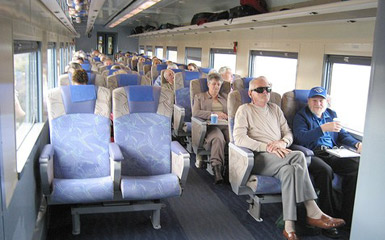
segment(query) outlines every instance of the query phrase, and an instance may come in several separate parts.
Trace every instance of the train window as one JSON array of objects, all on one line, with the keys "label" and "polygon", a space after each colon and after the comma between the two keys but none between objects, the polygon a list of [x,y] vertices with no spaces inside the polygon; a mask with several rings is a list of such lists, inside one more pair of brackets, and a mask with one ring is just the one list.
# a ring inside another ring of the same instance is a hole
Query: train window
[{"label": "train window", "polygon": [[177,62],[177,47],[167,47],[167,60],[169,60],[175,63]]},{"label": "train window", "polygon": [[200,67],[201,66],[201,62],[202,50],[201,48],[196,48],[186,47],[185,60],[185,64],[193,63]]},{"label": "train window", "polygon": [[47,69],[48,83],[48,87],[49,89],[53,88],[57,86],[56,70],[55,66],[56,58],[56,52],[55,43],[48,43],[47,54]]},{"label": "train window", "polygon": [[66,61],[64,48],[64,44],[62,42],[60,45],[60,74],[63,74],[65,71]]},{"label": "train window", "polygon": [[139,49],[139,54],[145,54],[144,47],[145,46],[140,46]]},{"label": "train window", "polygon": [[156,46],[155,49],[155,54],[157,58],[162,59],[164,58],[163,53],[163,47]]},{"label": "train window", "polygon": [[[295,89],[297,69],[297,63],[298,53],[279,52],[259,51],[252,50],[250,55],[251,59],[250,64],[250,71],[249,75],[253,77],[264,76],[272,83],[273,91],[274,91],[282,95],[286,92]],[[276,70],[279,68],[279,71]]]},{"label": "train window", "polygon": [[211,67],[217,70],[224,66],[230,67],[233,71],[234,74],[236,71],[236,55],[232,49],[210,49],[210,67]]},{"label": "train window", "polygon": [[15,114],[16,136],[17,149],[18,149],[28,134],[39,117],[38,112],[38,60],[38,42],[20,41],[14,41],[14,73],[15,95]]},{"label": "train window", "polygon": [[329,55],[326,59],[326,77],[325,84],[331,97],[331,108],[335,110],[338,114],[338,116],[345,128],[360,135],[363,134],[369,86],[371,67],[370,68],[371,58],[367,57],[344,56],[338,55]]},{"label": "train window", "polygon": [[146,53],[148,57],[152,58],[153,54],[152,50],[152,46],[147,46],[147,53]]}]

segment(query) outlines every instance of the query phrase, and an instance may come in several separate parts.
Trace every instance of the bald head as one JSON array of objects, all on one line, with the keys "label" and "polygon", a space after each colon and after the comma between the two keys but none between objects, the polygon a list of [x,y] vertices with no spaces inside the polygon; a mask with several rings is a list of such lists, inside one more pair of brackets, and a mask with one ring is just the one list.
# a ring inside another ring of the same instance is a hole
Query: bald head
[{"label": "bald head", "polygon": [[260,76],[256,78],[254,78],[254,79],[250,81],[249,86],[249,91],[261,86],[269,86],[271,85],[269,81],[264,76]]}]

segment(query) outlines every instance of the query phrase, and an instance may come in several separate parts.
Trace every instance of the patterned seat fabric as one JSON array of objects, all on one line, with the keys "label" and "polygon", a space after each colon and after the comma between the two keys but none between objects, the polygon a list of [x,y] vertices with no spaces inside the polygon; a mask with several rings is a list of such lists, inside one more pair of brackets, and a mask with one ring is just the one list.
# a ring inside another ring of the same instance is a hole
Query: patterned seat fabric
[{"label": "patterned seat fabric", "polygon": [[111,90],[112,90],[116,88],[121,87],[133,85],[140,85],[141,83],[141,77],[140,75],[136,73],[131,73],[133,74],[120,74],[112,75],[107,77],[107,83],[106,81],[107,87]]},{"label": "patterned seat fabric", "polygon": [[173,94],[170,90],[158,87],[146,86],[128,86],[123,88],[118,88],[113,91],[114,132],[115,142],[119,145],[124,157],[121,168],[122,181],[121,182],[122,195],[124,199],[135,200],[158,199],[176,196],[180,196],[181,190],[178,178],[175,174],[171,174],[171,121]]},{"label": "patterned seat fabric", "polygon": [[111,95],[109,90],[105,88],[92,85],[71,85],[51,90],[48,95],[48,111],[50,130],[51,143],[54,152],[53,159],[53,171],[52,192],[50,196],[50,203],[83,203],[105,201],[113,199],[113,182],[110,172],[109,148],[110,136],[110,124],[109,117],[110,113]]}]

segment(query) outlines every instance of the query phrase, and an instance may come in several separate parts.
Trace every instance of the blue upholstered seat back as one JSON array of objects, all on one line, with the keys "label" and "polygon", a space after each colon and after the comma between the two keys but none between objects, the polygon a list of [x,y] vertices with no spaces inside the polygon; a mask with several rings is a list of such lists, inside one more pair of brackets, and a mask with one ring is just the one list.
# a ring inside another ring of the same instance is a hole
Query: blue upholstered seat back
[{"label": "blue upholstered seat back", "polygon": [[182,73],[183,79],[183,83],[184,87],[176,90],[175,93],[175,102],[176,104],[185,108],[185,116],[184,121],[186,122],[190,122],[192,113],[191,111],[190,92],[190,81],[194,79],[198,79],[202,76],[200,72],[195,72],[185,71],[183,72]]},{"label": "blue upholstered seat back", "polygon": [[156,68],[157,68],[158,73],[159,73],[163,70],[167,68],[167,64],[158,64]]},{"label": "blue upholstered seat back", "polygon": [[199,68],[200,71],[207,74],[213,69],[210,68]]},{"label": "blue upholstered seat back", "polygon": [[157,114],[161,88],[149,86],[129,86],[125,88],[127,96],[129,114],[119,117],[114,120],[114,133],[115,141],[121,148],[124,158],[122,165],[122,176],[146,176],[170,173],[171,171],[170,153],[171,145],[171,123],[170,118],[163,115]]},{"label": "blue upholstered seat back", "polygon": [[252,79],[255,79],[252,77],[244,77],[246,78],[242,78],[244,84],[244,88],[247,89],[249,88],[249,84]]},{"label": "blue upholstered seat back", "polygon": [[117,77],[118,85],[120,87],[134,85],[140,85],[141,83],[141,79],[140,75],[134,74],[119,74],[115,77]]},{"label": "blue upholstered seat back", "polygon": [[297,112],[301,109],[307,105],[308,96],[310,91],[311,90],[293,90],[295,98],[296,103],[296,107],[295,112]]},{"label": "blue upholstered seat back", "polygon": [[108,118],[94,114],[97,87],[90,85],[74,85],[61,87],[62,98],[66,114],[54,119],[50,123],[50,131],[51,143],[54,147],[55,152],[54,157],[54,174],[55,178],[68,179],[77,179],[103,177],[110,175],[110,169],[108,147],[110,136],[110,122]]},{"label": "blue upholstered seat back", "polygon": [[109,70],[108,75],[109,76],[113,74],[115,72],[119,70],[120,69],[107,69]]},{"label": "blue upholstered seat back", "polygon": [[175,73],[182,72],[184,70],[178,69],[170,69]]},{"label": "blue upholstered seat back", "polygon": [[91,71],[91,65],[88,63],[89,64],[85,63],[84,64],[80,64],[83,69],[88,72],[89,71]]}]

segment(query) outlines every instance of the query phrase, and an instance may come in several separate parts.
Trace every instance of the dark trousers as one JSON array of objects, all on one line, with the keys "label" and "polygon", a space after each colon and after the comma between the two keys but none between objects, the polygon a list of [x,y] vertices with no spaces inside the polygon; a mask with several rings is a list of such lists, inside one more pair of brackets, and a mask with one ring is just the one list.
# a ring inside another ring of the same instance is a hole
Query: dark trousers
[{"label": "dark trousers", "polygon": [[326,154],[318,154],[312,158],[312,161],[309,167],[309,172],[313,175],[316,188],[320,189],[319,203],[321,210],[330,215],[334,215],[334,210],[332,201],[333,197],[332,181],[333,177],[332,173],[334,172],[342,177],[342,198],[341,217],[347,222],[347,226],[351,224],[353,209],[354,205],[355,193],[359,162],[359,158],[338,158],[338,157]]}]

